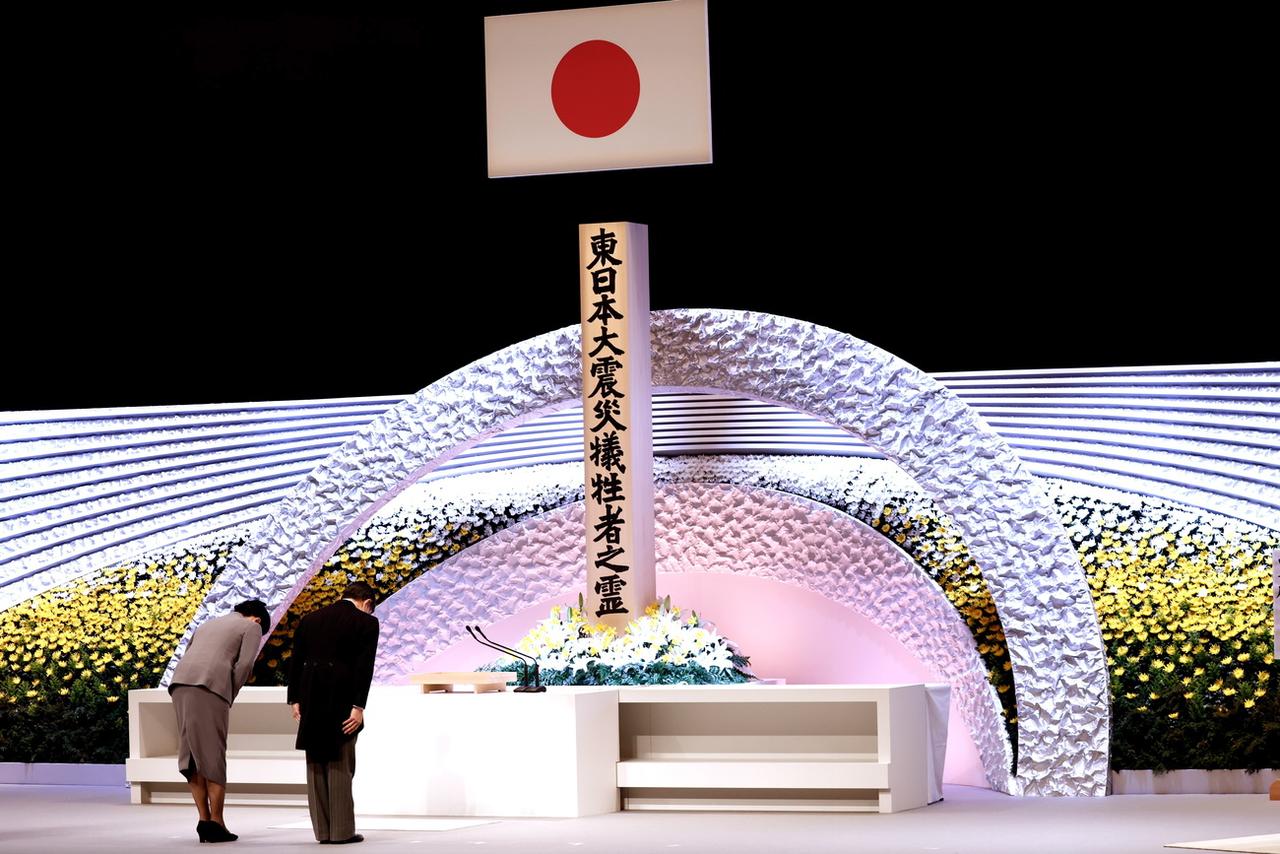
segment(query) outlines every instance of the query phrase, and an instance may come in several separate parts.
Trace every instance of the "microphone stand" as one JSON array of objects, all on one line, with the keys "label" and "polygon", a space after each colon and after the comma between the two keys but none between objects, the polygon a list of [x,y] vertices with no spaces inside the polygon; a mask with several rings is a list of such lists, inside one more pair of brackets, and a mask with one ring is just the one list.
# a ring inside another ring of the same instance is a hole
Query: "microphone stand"
[{"label": "microphone stand", "polygon": [[[546,691],[546,687],[540,684],[540,668],[536,659],[518,651],[492,641],[483,632],[478,624],[474,629],[470,626],[463,626],[473,639],[485,646],[515,657],[520,662],[523,671],[522,684],[513,690],[520,693],[541,693]],[[525,660],[533,663],[534,683],[531,687],[528,683],[528,667]]]},{"label": "microphone stand", "polygon": [[[506,650],[491,643],[480,639],[469,625],[464,625],[465,629],[472,638],[478,643],[507,655],[507,650]],[[526,662],[520,659],[516,659],[521,668],[521,679],[522,683],[527,683],[528,679],[528,666]]]},{"label": "microphone stand", "polygon": [[546,691],[546,687],[540,683],[540,665],[536,658],[527,655],[516,650],[493,641],[486,636],[478,624],[474,629],[482,639],[492,646],[500,649],[508,653],[528,660],[533,666],[534,684],[531,686],[527,684],[513,690],[521,692],[540,693]]}]

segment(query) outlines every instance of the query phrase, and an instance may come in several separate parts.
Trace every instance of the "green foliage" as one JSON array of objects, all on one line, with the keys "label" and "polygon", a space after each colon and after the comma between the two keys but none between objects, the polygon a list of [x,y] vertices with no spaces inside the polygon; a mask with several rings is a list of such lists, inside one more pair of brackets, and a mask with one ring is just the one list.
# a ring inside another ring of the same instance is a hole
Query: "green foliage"
[{"label": "green foliage", "polygon": [[[735,669],[707,668],[691,663],[677,665],[661,662],[646,664],[628,664],[617,668],[591,661],[581,669],[543,670],[540,675],[542,684],[552,686],[566,685],[577,686],[605,686],[741,684],[750,681],[750,677],[736,668],[750,665],[744,657],[734,657]],[[521,673],[519,666],[508,663],[494,663],[478,668],[483,671]]]}]

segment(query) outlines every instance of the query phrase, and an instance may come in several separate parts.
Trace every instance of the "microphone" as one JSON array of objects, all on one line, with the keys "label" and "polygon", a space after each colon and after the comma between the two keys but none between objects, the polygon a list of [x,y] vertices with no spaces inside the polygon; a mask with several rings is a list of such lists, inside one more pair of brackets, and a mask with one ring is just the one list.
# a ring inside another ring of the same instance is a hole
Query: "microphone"
[{"label": "microphone", "polygon": [[478,624],[474,628],[476,633],[489,645],[494,648],[500,649],[514,656],[518,656],[531,662],[534,668],[535,686],[534,690],[544,690],[540,683],[540,669],[539,664],[536,658],[527,655],[517,650],[498,643],[493,641],[486,636]]},{"label": "microphone", "polygon": [[534,683],[532,686],[528,685],[527,674],[527,668],[525,684],[515,689],[515,691],[537,693],[545,692],[546,688],[540,682],[540,665],[536,658],[525,654],[515,649],[497,643],[488,638],[477,624],[474,628],[476,633],[490,646],[527,660],[533,664]]},{"label": "microphone", "polygon": [[[487,647],[506,654],[506,650],[491,643],[480,639],[469,625],[464,625],[464,628],[473,639],[478,643]],[[517,660],[522,669],[522,681],[527,681],[527,672],[528,666],[524,660]]]},{"label": "microphone", "polygon": [[[546,691],[546,687],[541,685],[539,664],[536,659],[509,647],[494,642],[485,635],[479,625],[473,626],[463,626],[472,638],[483,645],[517,658],[520,662],[523,671],[522,684],[514,689],[515,692],[526,693],[541,693]],[[533,663],[534,684],[529,686],[528,667],[524,660]]]}]

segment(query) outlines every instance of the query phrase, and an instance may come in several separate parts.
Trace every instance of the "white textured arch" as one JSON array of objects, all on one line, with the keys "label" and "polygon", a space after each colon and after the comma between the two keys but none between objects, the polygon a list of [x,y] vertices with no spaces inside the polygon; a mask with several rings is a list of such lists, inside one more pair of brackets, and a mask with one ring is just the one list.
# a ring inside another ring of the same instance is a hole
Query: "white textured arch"
[{"label": "white textured arch", "polygon": [[[967,626],[939,588],[912,559],[883,536],[848,515],[799,496],[751,487],[696,484],[665,484],[656,488],[655,528],[657,568],[660,573],[739,574],[779,581],[819,594],[858,613],[886,631],[952,689],[981,758],[991,788],[1008,793],[1017,786],[1009,774],[1011,753],[1000,715],[1000,706]],[[578,501],[508,528],[456,554],[399,591],[378,608],[382,626],[375,680],[388,683],[416,671],[418,663],[464,637],[464,624],[495,622],[545,599],[569,596],[584,584],[583,504]]]},{"label": "white textured arch", "polygon": [[[653,313],[654,387],[732,392],[788,405],[851,431],[900,466],[955,521],[987,580],[1004,627],[1016,685],[1019,716],[1018,781],[1025,794],[1102,795],[1106,790],[1109,734],[1108,682],[1102,641],[1083,571],[1047,496],[1002,439],[948,389],[897,357],[849,335],[801,321],[751,312],[685,309]],[[192,625],[230,608],[235,599],[255,595],[269,602],[277,618],[336,548],[398,491],[491,434],[580,397],[578,327],[573,326],[527,340],[456,371],[384,414],[309,475],[240,551],[212,589]]]}]

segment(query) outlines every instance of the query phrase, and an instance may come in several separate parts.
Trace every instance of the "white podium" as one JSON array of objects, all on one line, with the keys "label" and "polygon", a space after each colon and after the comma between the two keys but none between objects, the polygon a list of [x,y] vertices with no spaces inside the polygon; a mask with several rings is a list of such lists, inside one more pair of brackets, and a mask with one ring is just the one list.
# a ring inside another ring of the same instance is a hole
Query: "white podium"
[{"label": "white podium", "polygon": [[358,815],[515,816],[576,817],[617,811],[619,799],[614,776],[619,750],[617,689],[592,687],[551,687],[543,694],[489,693],[422,693],[418,686],[374,688],[370,696],[366,728],[357,741],[357,773],[353,782],[353,795]]},{"label": "white podium", "polygon": [[941,766],[935,767],[932,735],[929,718],[930,690],[938,693],[945,710],[948,687],[916,685],[654,686],[620,689],[622,748],[617,777],[626,810],[904,811],[924,806],[931,801],[932,780],[940,786]]},{"label": "white podium", "polygon": [[[359,815],[508,816],[577,817],[624,810],[794,810],[895,812],[922,806],[939,798],[946,733],[947,685],[750,685],[549,688],[545,694],[489,693],[422,693],[418,686],[377,686],[370,692],[365,731],[359,736],[353,794]],[[305,804],[305,759],[293,746],[296,732],[282,687],[244,688],[231,712],[228,752],[228,803]],[[177,770],[176,722],[168,694],[162,688],[130,691],[130,754],[126,767],[133,803],[189,801],[185,782]]]},{"label": "white podium", "polygon": [[[305,761],[302,753],[294,749],[296,730],[284,687],[245,687],[240,693],[230,713],[227,758],[227,802],[233,804],[279,805],[306,805]],[[192,803],[188,787],[177,766],[177,724],[170,697],[166,689],[134,689],[129,692],[129,718],[130,752],[125,765],[133,803]]]}]

